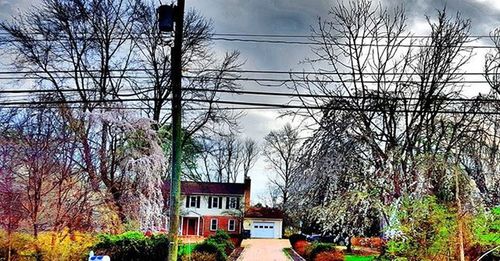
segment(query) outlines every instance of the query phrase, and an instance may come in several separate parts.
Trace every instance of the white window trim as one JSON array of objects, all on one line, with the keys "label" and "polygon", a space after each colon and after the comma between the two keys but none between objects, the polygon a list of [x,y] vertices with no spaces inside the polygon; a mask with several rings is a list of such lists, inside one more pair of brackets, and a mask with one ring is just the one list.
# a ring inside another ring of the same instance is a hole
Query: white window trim
[{"label": "white window trim", "polygon": [[[219,208],[219,197],[212,197],[211,207],[214,208]],[[215,205],[214,203],[215,201]]]},{"label": "white window trim", "polygon": [[[216,231],[218,228],[218,220],[216,219],[211,219],[210,222],[210,231]],[[216,227],[217,228],[213,229],[213,221],[215,221],[215,225]]]},{"label": "white window trim", "polygon": [[[232,219],[231,218],[228,222],[228,231],[235,231],[236,229],[236,220]],[[233,229],[231,229],[231,222],[233,222]]]}]

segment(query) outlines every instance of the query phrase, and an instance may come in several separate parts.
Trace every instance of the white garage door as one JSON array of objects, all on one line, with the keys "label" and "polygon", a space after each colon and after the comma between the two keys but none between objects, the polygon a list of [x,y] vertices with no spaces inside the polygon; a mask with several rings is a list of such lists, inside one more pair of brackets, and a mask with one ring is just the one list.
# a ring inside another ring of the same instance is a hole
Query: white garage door
[{"label": "white garage door", "polygon": [[254,222],[252,226],[251,233],[251,237],[254,238],[274,238],[275,232],[274,234],[275,228],[274,222]]}]

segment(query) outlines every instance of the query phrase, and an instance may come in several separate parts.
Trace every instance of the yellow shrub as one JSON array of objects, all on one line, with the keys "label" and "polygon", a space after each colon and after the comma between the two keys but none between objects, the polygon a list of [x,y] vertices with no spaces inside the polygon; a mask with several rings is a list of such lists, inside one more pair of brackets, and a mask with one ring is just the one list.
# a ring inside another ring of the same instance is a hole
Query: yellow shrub
[{"label": "yellow shrub", "polygon": [[[96,243],[96,239],[90,234],[78,232],[70,232],[66,229],[60,232],[41,232],[36,239],[31,235],[24,233],[14,233],[11,238],[12,250],[12,254],[15,256],[33,257],[38,255],[42,256],[42,260],[60,261],[73,260],[83,260],[88,253],[90,248]],[[2,238],[0,246],[6,252],[1,255],[5,255],[8,248],[8,243],[5,232],[1,233]]]},{"label": "yellow shrub", "polygon": [[76,232],[69,233],[68,229],[59,233],[53,232],[44,232],[39,235],[36,242],[41,253],[45,260],[79,260],[85,257],[89,250],[95,243],[96,241],[92,235]]}]

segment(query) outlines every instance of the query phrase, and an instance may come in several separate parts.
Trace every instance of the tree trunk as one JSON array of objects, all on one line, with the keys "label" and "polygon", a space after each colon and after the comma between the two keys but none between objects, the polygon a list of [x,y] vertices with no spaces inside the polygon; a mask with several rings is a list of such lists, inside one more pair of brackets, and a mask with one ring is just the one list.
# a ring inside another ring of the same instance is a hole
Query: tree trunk
[{"label": "tree trunk", "polygon": [[12,233],[9,228],[8,235],[8,246],[7,261],[11,261],[11,257],[12,243],[12,239],[11,235]]},{"label": "tree trunk", "polygon": [[353,252],[351,240],[352,238],[353,237],[349,235],[347,238],[346,251],[347,253],[351,253]]}]

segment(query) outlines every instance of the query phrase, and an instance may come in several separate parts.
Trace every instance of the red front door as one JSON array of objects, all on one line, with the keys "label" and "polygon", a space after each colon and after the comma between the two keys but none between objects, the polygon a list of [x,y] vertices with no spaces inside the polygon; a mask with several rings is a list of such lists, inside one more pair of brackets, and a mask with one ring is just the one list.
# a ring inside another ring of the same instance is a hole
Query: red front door
[{"label": "red front door", "polygon": [[187,223],[188,228],[187,231],[187,235],[197,235],[197,218],[188,218],[187,221],[188,225]]},{"label": "red front door", "polygon": [[198,233],[198,218],[184,218],[184,225],[183,234],[189,236],[197,235]]}]

